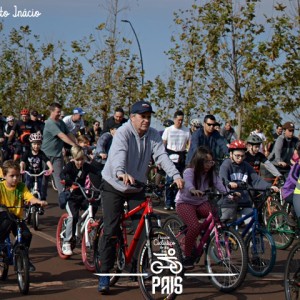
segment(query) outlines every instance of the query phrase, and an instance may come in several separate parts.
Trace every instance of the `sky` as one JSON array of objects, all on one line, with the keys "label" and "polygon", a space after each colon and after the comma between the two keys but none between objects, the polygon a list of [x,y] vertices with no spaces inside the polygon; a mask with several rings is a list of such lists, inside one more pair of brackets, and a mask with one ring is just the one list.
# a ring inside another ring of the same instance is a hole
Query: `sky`
[{"label": "sky", "polygon": [[[9,31],[12,28],[18,28],[23,25],[29,25],[33,33],[40,35],[42,41],[48,42],[65,41],[67,45],[73,40],[79,40],[86,36],[96,32],[95,28],[101,23],[106,22],[108,13],[101,4],[104,1],[98,0],[86,0],[82,1],[74,0],[53,0],[49,1],[39,0],[0,0],[0,20],[4,21],[4,28]],[[139,56],[139,50],[132,30],[129,24],[121,22],[122,19],[129,20],[136,31],[141,48],[145,74],[145,80],[152,80],[158,75],[168,71],[168,63],[164,52],[170,48],[170,37],[172,32],[173,20],[173,12],[180,8],[185,9],[189,8],[194,1],[192,0],[119,0],[120,7],[125,8],[120,14],[118,22],[118,30],[126,37],[132,40],[131,51]],[[19,18],[13,16],[16,5],[19,10],[38,11],[42,14],[38,17],[32,18],[27,17]],[[1,9],[11,14],[6,17],[1,16]]]}]

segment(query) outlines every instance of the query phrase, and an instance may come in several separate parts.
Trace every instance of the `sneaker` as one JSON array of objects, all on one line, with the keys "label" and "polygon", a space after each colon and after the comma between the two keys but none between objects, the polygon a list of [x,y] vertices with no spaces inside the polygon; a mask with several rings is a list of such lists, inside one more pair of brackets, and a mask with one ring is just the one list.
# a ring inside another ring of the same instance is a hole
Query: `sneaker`
[{"label": "sneaker", "polygon": [[69,242],[65,242],[62,247],[62,253],[65,255],[70,256],[74,253],[72,253],[71,244]]},{"label": "sneaker", "polygon": [[194,259],[191,257],[188,256],[184,258],[183,261],[183,265],[184,269],[193,269],[194,267]]},{"label": "sneaker", "polygon": [[99,292],[103,294],[105,294],[109,293],[109,289],[110,277],[108,276],[99,276],[98,289]]},{"label": "sneaker", "polygon": [[31,272],[33,272],[37,269],[35,267],[29,259],[29,271]]},{"label": "sneaker", "polygon": [[172,209],[168,206],[165,206],[164,209],[165,210],[169,210]]},{"label": "sneaker", "polygon": [[170,210],[174,210],[175,209],[172,205],[170,208]]}]

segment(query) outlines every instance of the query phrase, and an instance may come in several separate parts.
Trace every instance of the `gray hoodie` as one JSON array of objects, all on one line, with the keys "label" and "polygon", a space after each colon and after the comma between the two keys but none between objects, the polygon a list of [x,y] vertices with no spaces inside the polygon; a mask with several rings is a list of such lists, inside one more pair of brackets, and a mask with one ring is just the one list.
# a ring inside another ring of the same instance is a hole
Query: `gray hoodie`
[{"label": "gray hoodie", "polygon": [[150,127],[143,137],[140,137],[132,124],[130,120],[119,128],[113,138],[107,161],[102,172],[103,179],[113,186],[116,190],[127,193],[137,192],[140,190],[126,185],[116,177],[127,172],[130,175],[136,180],[146,183],[148,166],[152,156],[156,164],[160,164],[167,175],[176,179],[181,178],[180,174],[166,152],[162,139],[158,131]]}]

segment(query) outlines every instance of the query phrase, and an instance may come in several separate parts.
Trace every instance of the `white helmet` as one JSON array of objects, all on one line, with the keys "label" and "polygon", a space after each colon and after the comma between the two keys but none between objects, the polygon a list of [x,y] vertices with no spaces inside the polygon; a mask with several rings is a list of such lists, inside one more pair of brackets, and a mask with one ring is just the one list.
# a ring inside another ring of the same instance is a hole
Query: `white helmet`
[{"label": "white helmet", "polygon": [[198,128],[201,127],[201,123],[200,119],[194,118],[196,119],[192,119],[190,122],[190,125]]},{"label": "white helmet", "polygon": [[31,143],[34,142],[42,142],[42,134],[38,132],[39,133],[34,133],[30,134],[29,140]]},{"label": "white helmet", "polygon": [[14,117],[10,115],[6,118],[7,123],[8,122],[15,120],[14,119]]}]

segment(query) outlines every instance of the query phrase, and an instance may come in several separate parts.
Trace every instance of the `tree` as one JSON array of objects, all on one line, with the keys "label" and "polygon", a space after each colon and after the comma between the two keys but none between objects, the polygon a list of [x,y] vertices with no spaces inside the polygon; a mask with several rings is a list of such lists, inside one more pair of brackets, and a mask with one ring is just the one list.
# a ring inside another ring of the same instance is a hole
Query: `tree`
[{"label": "tree", "polygon": [[[265,26],[257,23],[255,9],[258,1],[254,2],[248,2],[243,4],[239,1],[211,0],[201,5],[193,4],[190,10],[175,12],[174,24],[178,29],[171,39],[174,45],[167,53],[171,63],[171,75],[167,82],[172,82],[171,96],[166,95],[165,100],[171,102],[176,107],[184,107],[188,116],[206,113],[213,113],[224,119],[233,119],[238,126],[238,133],[241,134],[242,127],[246,134],[253,129],[254,124],[264,125],[267,112],[269,124],[280,121],[278,106],[280,99],[277,94],[284,79],[277,75],[279,65],[274,65],[274,61],[269,51],[269,47],[265,40]],[[153,92],[154,98],[158,99],[158,94],[163,90],[167,90],[168,83],[162,84],[162,80],[157,80],[158,84]],[[279,39],[281,33],[274,31],[273,40]],[[285,32],[293,43],[290,33],[287,27]],[[293,61],[295,56],[291,56],[289,62]]]}]

